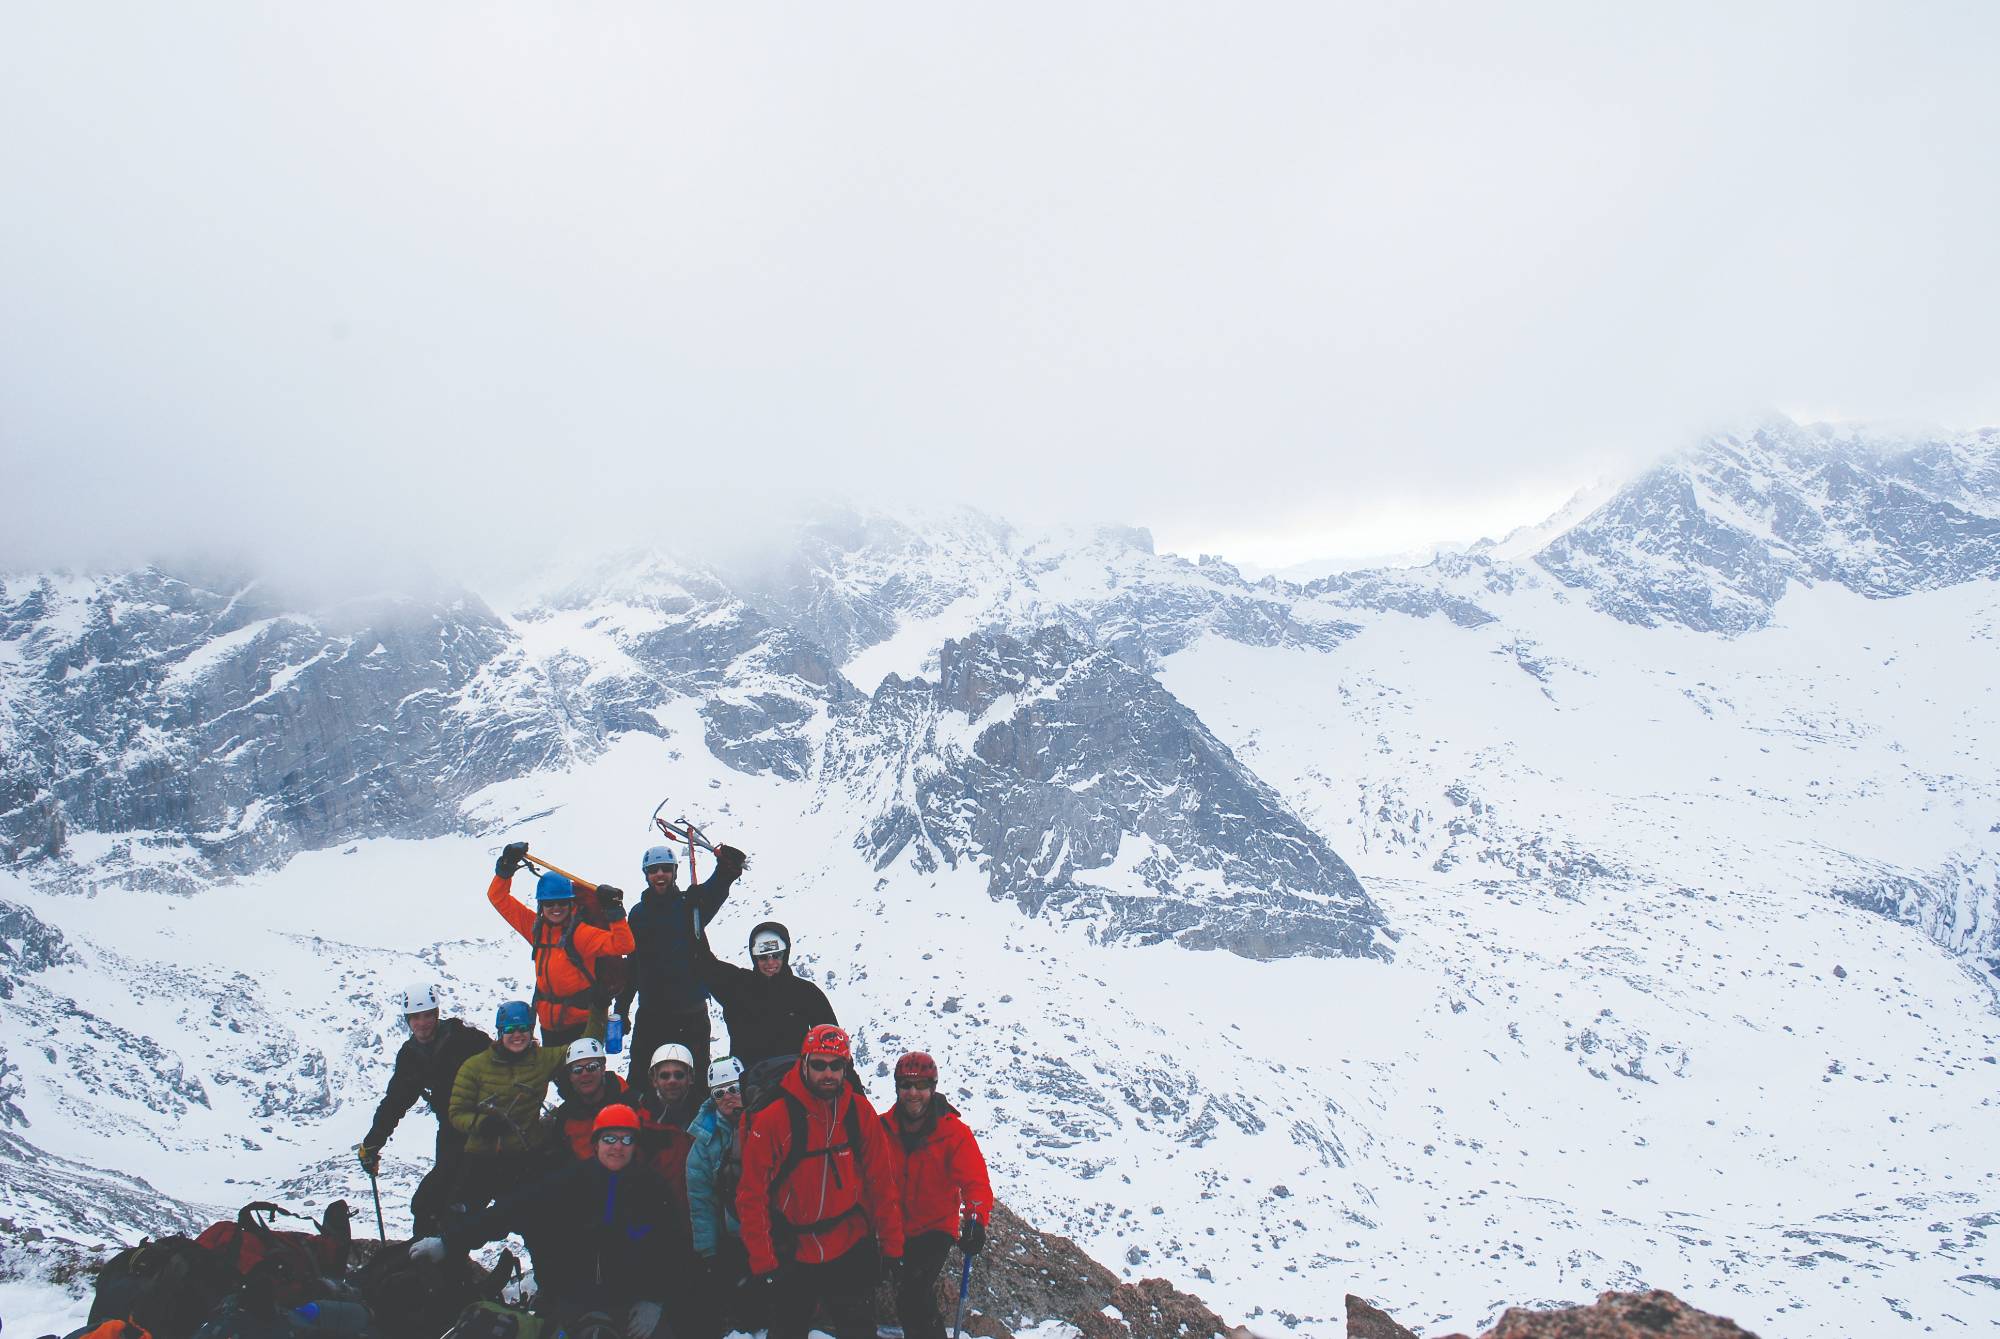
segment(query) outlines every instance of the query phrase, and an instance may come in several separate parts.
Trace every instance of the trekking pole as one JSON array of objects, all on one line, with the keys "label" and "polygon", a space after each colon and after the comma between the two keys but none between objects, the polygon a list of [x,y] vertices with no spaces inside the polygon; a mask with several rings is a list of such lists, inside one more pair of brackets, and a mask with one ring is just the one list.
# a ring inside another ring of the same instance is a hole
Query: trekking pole
[{"label": "trekking pole", "polygon": [[386,1244],[387,1239],[379,1190],[379,1183],[377,1173],[370,1171],[371,1189],[373,1193],[374,1205],[378,1223],[378,1240]]},{"label": "trekking pole", "polygon": [[954,1339],[962,1339],[964,1314],[969,1292],[970,1280],[975,1260],[975,1255],[963,1255],[963,1260],[954,1325]]}]

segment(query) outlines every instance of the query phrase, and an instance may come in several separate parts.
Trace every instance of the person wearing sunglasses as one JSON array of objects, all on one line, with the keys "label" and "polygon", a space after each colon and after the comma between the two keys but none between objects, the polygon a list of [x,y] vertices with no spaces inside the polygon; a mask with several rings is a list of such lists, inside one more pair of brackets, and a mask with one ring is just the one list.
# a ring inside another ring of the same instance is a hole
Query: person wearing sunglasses
[{"label": "person wearing sunglasses", "polygon": [[715,1339],[732,1329],[748,1333],[766,1327],[767,1317],[746,1312],[735,1304],[748,1270],[732,1196],[740,1175],[740,1123],[744,1107],[744,1068],[734,1056],[725,1056],[710,1065],[706,1074],[709,1096],[689,1127],[693,1142],[687,1158],[686,1172],[693,1248],[700,1273],[697,1313],[685,1320],[679,1339]]},{"label": "person wearing sunglasses", "polygon": [[593,1156],[593,1135],[597,1116],[606,1107],[613,1104],[632,1105],[626,1086],[619,1076],[607,1070],[606,1052],[602,1043],[586,1036],[571,1043],[566,1051],[565,1070],[568,1096],[554,1113],[554,1123],[566,1142],[568,1150],[578,1161]]},{"label": "person wearing sunglasses", "polygon": [[751,1272],[772,1306],[769,1339],[805,1339],[817,1305],[825,1304],[835,1339],[875,1339],[874,1292],[880,1278],[897,1279],[904,1247],[901,1202],[887,1137],[867,1098],[847,1080],[853,1054],[847,1034],[834,1025],[818,1025],[805,1036],[797,1063],[780,1081],[777,1097],[747,1118],[736,1207]]},{"label": "person wearing sunglasses", "polygon": [[702,982],[722,1007],[733,1053],[748,1069],[776,1056],[795,1057],[808,1031],[818,1025],[837,1025],[836,1015],[824,992],[817,985],[795,974],[789,962],[792,944],[787,927],[773,920],[758,924],[750,933],[748,947],[752,967],[746,968],[717,960],[703,935],[696,951]]},{"label": "person wearing sunglasses", "polygon": [[668,1339],[672,1329],[663,1321],[663,1304],[686,1288],[685,1221],[676,1216],[663,1183],[638,1155],[640,1119],[632,1107],[608,1104],[594,1117],[590,1158],[563,1165],[438,1236],[423,1238],[408,1247],[411,1258],[434,1262],[519,1231],[528,1243],[537,1285],[536,1310],[564,1324],[591,1312],[611,1316],[629,1339]]},{"label": "person wearing sunglasses", "polygon": [[628,920],[637,946],[632,958],[637,973],[637,1013],[633,1029],[629,1076],[634,1088],[642,1085],[647,1075],[641,1067],[658,1047],[669,1042],[681,1043],[692,1053],[694,1071],[703,1073],[709,1064],[711,1021],[697,963],[699,930],[716,916],[748,862],[746,854],[727,843],[715,848],[713,870],[708,878],[685,889],[678,887],[679,857],[671,845],[656,845],[641,856],[645,887]]},{"label": "person wearing sunglasses", "polygon": [[925,1052],[908,1052],[899,1059],[894,1070],[897,1101],[881,1118],[900,1188],[905,1236],[905,1265],[896,1293],[898,1317],[906,1339],[943,1339],[946,1324],[938,1306],[935,1286],[953,1244],[968,1257],[982,1251],[994,1201],[986,1164],[973,1133],[946,1097],[937,1091],[939,1072],[935,1061]]},{"label": "person wearing sunglasses", "polygon": [[488,891],[489,902],[507,923],[530,944],[534,970],[534,1003],[545,1046],[563,1047],[587,1032],[602,1039],[605,1025],[606,996],[598,981],[598,961],[630,954],[635,946],[619,888],[598,884],[592,895],[608,926],[582,923],[574,884],[560,874],[545,870],[538,878],[533,912],[511,895],[511,878],[527,862],[528,842],[514,842],[502,849]]},{"label": "person wearing sunglasses", "polygon": [[566,1059],[566,1047],[534,1044],[535,1011],[524,1001],[509,1001],[496,1009],[494,1044],[462,1063],[454,1080],[449,1108],[451,1125],[466,1139],[461,1171],[452,1201],[475,1212],[493,1199],[523,1185],[545,1167],[550,1131],[541,1118],[541,1109],[551,1081]]}]

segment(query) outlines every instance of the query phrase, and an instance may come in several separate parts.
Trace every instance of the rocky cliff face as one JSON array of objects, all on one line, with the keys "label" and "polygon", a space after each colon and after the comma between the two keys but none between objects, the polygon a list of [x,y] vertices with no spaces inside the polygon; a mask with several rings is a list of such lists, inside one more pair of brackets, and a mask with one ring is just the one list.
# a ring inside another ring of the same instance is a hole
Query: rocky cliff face
[{"label": "rocky cliff face", "polygon": [[[861,845],[878,868],[905,856],[922,869],[973,861],[987,873],[990,896],[1015,899],[1030,913],[1087,921],[1101,940],[1174,941],[1191,948],[1221,948],[1259,959],[1319,953],[1387,957],[1382,918],[1344,862],[1163,687],[1107,649],[1093,649],[1052,628],[1025,640],[991,635],[944,643],[938,682],[889,680],[852,723],[842,720],[829,750],[826,784],[865,791],[879,806]],[[1137,886],[1100,877],[1116,866],[1136,875]]]}]

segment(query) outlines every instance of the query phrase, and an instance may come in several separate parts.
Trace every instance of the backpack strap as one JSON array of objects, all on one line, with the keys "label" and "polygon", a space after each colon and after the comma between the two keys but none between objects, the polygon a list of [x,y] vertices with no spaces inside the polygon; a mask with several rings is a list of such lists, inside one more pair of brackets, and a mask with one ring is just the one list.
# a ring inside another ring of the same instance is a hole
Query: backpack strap
[{"label": "backpack strap", "polygon": [[806,1147],[809,1137],[807,1113],[803,1103],[787,1089],[779,1090],[790,1117],[792,1142],[768,1186],[770,1217],[773,1228],[773,1245],[777,1246],[781,1227],[789,1239],[783,1253],[788,1254],[799,1236],[821,1232],[850,1217],[867,1214],[859,1201],[842,1212],[827,1218],[804,1224],[793,1223],[783,1212],[780,1203],[781,1194],[790,1177],[808,1157],[829,1157],[843,1150],[851,1150],[857,1178],[862,1176],[861,1156],[862,1142],[859,1113],[850,1095],[842,1122],[846,1138],[845,1142],[810,1151]]},{"label": "backpack strap", "polygon": [[[536,987],[533,997],[535,1003],[547,1001],[560,1007],[588,1010],[596,1001],[597,981],[583,957],[575,946],[576,918],[574,913],[557,941],[543,941],[538,934],[532,942],[531,954],[536,964]],[[559,994],[542,989],[540,983],[544,973],[540,970],[542,955],[558,948],[566,954],[586,983],[582,991]]]}]

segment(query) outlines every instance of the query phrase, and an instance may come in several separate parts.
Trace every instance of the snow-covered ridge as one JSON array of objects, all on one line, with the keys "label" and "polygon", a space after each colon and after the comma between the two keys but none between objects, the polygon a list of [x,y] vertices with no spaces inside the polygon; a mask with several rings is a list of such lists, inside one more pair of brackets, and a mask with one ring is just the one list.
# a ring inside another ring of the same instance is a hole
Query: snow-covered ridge
[{"label": "snow-covered ridge", "polygon": [[[2000,716],[1993,701],[2000,589],[1982,555],[1996,496],[1992,435],[1875,441],[1774,425],[1703,446],[1630,484],[1519,560],[1481,551],[1297,585],[1161,554],[1131,530],[1030,534],[971,514],[831,519],[755,572],[639,554],[504,614],[450,594],[376,618],[281,608],[259,589],[146,572],[0,582],[0,1128],[24,1150],[136,1176],[105,1221],[65,1222],[63,1163],[20,1194],[37,1229],[103,1236],[259,1191],[366,1194],[344,1152],[367,1122],[394,1036],[384,994],[414,971],[438,976],[455,1008],[486,1014],[525,963],[479,895],[501,834],[521,833],[564,865],[627,883],[662,795],[757,858],[716,932],[721,949],[769,911],[787,920],[877,1075],[908,1044],[937,1053],[1013,1204],[1131,1277],[1162,1272],[1263,1328],[1331,1336],[1350,1285],[1426,1330],[1479,1329],[1498,1303],[1656,1282],[1764,1333],[1841,1335],[2000,1320],[1990,1233],[2000,1194],[1982,1133],[2000,1111],[2000,902]],[[390,1147],[392,1212],[426,1142],[413,1122]]]}]

